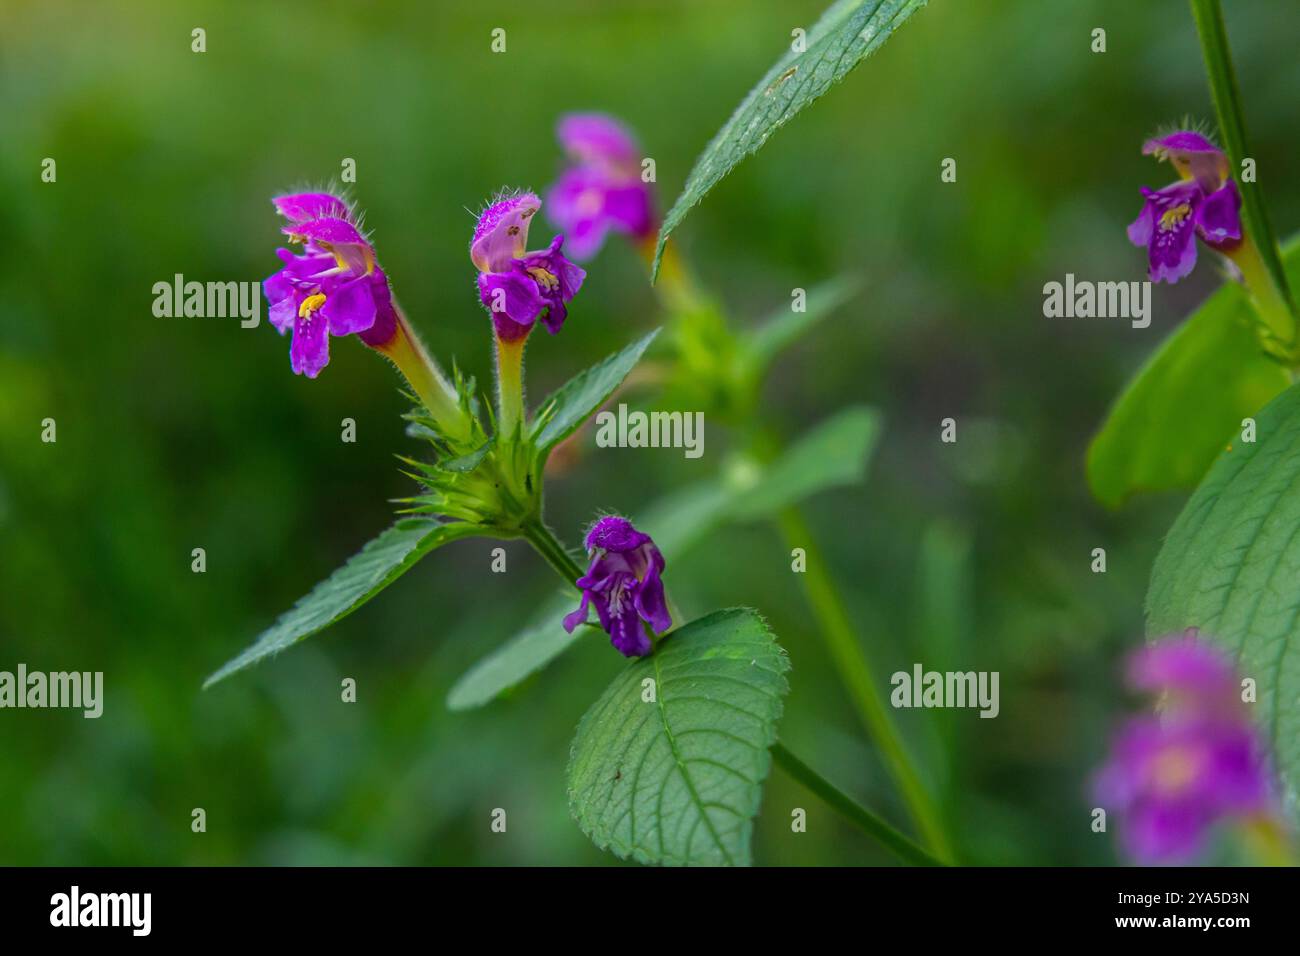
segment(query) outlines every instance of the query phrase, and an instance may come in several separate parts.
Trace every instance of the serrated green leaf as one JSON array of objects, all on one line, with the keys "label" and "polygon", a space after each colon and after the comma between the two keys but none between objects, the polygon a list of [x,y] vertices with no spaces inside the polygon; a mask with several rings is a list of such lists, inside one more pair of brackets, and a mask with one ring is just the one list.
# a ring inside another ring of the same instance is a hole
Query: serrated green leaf
[{"label": "serrated green leaf", "polygon": [[482,529],[463,523],[445,524],[422,519],[403,519],[373,540],[284,614],[248,648],[204,681],[205,688],[326,628],[359,608],[403,574],[427,553],[448,542],[481,533]]},{"label": "serrated green leaf", "polygon": [[777,355],[804,336],[817,324],[832,314],[861,290],[862,284],[858,278],[846,275],[832,279],[813,288],[807,294],[804,311],[798,313],[788,306],[777,311],[745,338],[746,359],[750,366],[751,374],[761,374]]},{"label": "serrated green leaf", "polygon": [[1256,442],[1235,442],[1232,451],[1221,454],[1174,524],[1155,563],[1147,599],[1147,634],[1153,638],[1197,626],[1202,636],[1235,655],[1241,675],[1255,679],[1259,698],[1253,706],[1258,722],[1271,736],[1278,765],[1294,791],[1300,774],[1300,598],[1297,578],[1300,573],[1300,386],[1293,386],[1256,415]]},{"label": "serrated green leaf", "polygon": [[543,457],[553,447],[578,429],[610,396],[637,363],[657,334],[657,329],[636,342],[577,375],[549,397],[539,409],[534,426],[533,440]]},{"label": "serrated green leaf", "polygon": [[[1172,333],[1135,376],[1111,408],[1106,421],[1088,449],[1087,474],[1095,498],[1109,507],[1118,507],[1131,493],[1195,487],[1243,421],[1289,385],[1288,372],[1261,352],[1253,328],[1253,311],[1241,286],[1227,282]],[[1300,241],[1292,240],[1284,252],[1288,271],[1300,280]]]},{"label": "serrated green leaf", "polygon": [[792,45],[751,91],[698,158],[683,189],[666,216],[658,238],[653,271],[657,275],[666,241],[692,208],[743,159],[758,150],[774,132],[818,98],[887,40],[899,26],[925,4],[926,0],[840,0],[832,5],[806,34],[804,52],[796,52]]},{"label": "serrated green leaf", "polygon": [[[708,479],[670,493],[634,516],[637,525],[652,537],[671,563],[730,520],[754,520],[820,491],[862,480],[878,431],[878,416],[874,409],[851,407],[820,426],[785,452],[766,472],[753,467],[732,469],[726,479]],[[486,705],[550,663],[580,639],[586,631],[564,632],[561,618],[576,606],[577,597],[565,591],[559,597],[545,603],[526,628],[474,665],[450,690],[447,703],[453,711]]]},{"label": "serrated green leaf", "polygon": [[818,426],[792,446],[766,470],[759,481],[747,491],[736,495],[726,508],[728,517],[735,520],[751,520],[772,515],[780,509],[827,488],[858,483],[863,479],[867,462],[879,433],[879,416],[873,409],[860,406],[845,410]]},{"label": "serrated green leaf", "polygon": [[454,711],[471,709],[487,704],[543,668],[585,635],[591,636],[591,629],[582,627],[576,628],[572,634],[566,632],[562,624],[563,617],[578,606],[580,599],[574,589],[567,589],[543,602],[531,625],[478,662],[453,685],[446,700],[447,707]]},{"label": "serrated green leaf", "polygon": [[[787,685],[788,660],[761,618],[749,608],[715,612],[669,634],[651,655],[628,665],[582,718],[573,742],[568,769],[570,807],[577,822],[598,846],[645,863],[711,865],[749,865],[752,822],[759,808]],[[653,681],[653,700],[647,701],[647,680]]]}]

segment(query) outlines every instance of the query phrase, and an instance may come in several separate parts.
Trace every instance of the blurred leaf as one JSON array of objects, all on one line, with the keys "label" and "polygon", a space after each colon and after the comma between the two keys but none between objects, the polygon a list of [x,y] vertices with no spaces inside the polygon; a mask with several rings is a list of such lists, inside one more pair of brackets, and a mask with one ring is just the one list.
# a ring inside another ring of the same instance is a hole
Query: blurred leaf
[{"label": "blurred leaf", "polygon": [[578,429],[613,393],[636,364],[657,334],[657,329],[636,342],[577,375],[550,396],[541,406],[533,426],[534,441],[543,457],[554,446]]},{"label": "blurred leaf", "polygon": [[735,520],[750,520],[771,515],[780,509],[827,488],[858,483],[864,478],[867,462],[879,433],[879,417],[875,409],[857,405],[841,412],[803,437],[765,470],[760,480],[748,491],[736,495],[726,508],[727,516]]},{"label": "blurred leaf", "polygon": [[[668,494],[639,514],[637,524],[652,536],[669,561],[685,553],[728,520],[755,520],[822,490],[861,481],[878,431],[878,413],[867,407],[853,407],[822,424],[788,450],[765,472],[744,468],[734,469],[727,480],[708,479]],[[582,628],[570,634],[564,631],[561,619],[576,606],[576,597],[565,591],[556,599],[544,603],[527,628],[474,665],[450,690],[446,704],[455,711],[487,704],[557,658],[582,636]]]},{"label": "blurred leaf", "polygon": [[658,238],[653,271],[656,276],[667,240],[691,209],[745,157],[757,151],[774,132],[818,98],[887,40],[898,26],[924,5],[927,0],[840,0],[832,5],[806,34],[803,52],[796,52],[793,44],[752,90],[698,158],[679,197],[666,216]]},{"label": "blurred leaf", "polygon": [[1300,641],[1295,640],[1300,601],[1295,582],[1300,571],[1300,494],[1300,387],[1293,386],[1257,415],[1257,442],[1234,444],[1233,450],[1220,457],[1175,522],[1155,563],[1147,599],[1147,635],[1152,638],[1197,627],[1202,636],[1236,656],[1240,673],[1257,681],[1258,701],[1253,707],[1259,724],[1271,734],[1279,767],[1294,789],[1300,782],[1300,710],[1294,704],[1300,697]]},{"label": "blurred leaf", "polygon": [[747,336],[745,345],[751,374],[760,375],[777,355],[802,337],[821,321],[828,317],[860,291],[863,283],[855,276],[843,275],[816,286],[808,292],[804,312],[795,312],[788,306],[778,310],[766,321]]},{"label": "blurred leaf", "polygon": [[734,491],[728,484],[717,478],[708,478],[675,490],[663,496],[636,515],[636,525],[650,535],[663,554],[677,557],[687,552],[724,521],[727,505]]},{"label": "blurred leaf", "polygon": [[543,602],[533,619],[534,623],[478,662],[458,680],[448,693],[446,704],[450,710],[459,711],[483,706],[543,668],[592,629],[585,627],[576,628],[572,634],[566,632],[562,624],[563,617],[578,606],[579,597],[572,589],[566,589]]},{"label": "blurred leaf", "polygon": [[[573,744],[568,770],[570,805],[576,821],[598,846],[645,863],[716,865],[749,865],[752,818],[757,814],[787,685],[788,660],[756,611],[734,608],[713,613],[669,634],[650,656],[629,664],[581,719]],[[654,700],[645,701],[651,686]]]},{"label": "blurred leaf", "polygon": [[422,519],[407,519],[398,522],[372,541],[283,615],[246,650],[206,679],[205,688],[326,628],[354,611],[396,580],[427,553],[448,542],[481,533],[479,527],[463,523],[444,524]]},{"label": "blurred leaf", "polygon": [[[1088,449],[1087,477],[1096,499],[1115,508],[1134,492],[1194,487],[1241,426],[1241,422],[1286,388],[1290,381],[1287,371],[1260,351],[1253,329],[1253,312],[1241,285],[1226,282],[1160,346],[1113,405],[1106,421]],[[1300,241],[1291,241],[1284,252],[1289,272],[1300,278]]]}]

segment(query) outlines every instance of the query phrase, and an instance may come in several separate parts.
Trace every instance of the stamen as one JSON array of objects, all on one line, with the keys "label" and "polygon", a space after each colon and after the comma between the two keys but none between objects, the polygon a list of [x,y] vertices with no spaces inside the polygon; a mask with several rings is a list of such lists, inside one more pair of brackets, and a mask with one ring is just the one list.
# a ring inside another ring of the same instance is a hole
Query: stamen
[{"label": "stamen", "polygon": [[528,273],[534,278],[541,287],[548,291],[555,289],[558,285],[558,279],[556,275],[541,267],[534,266],[527,269]]},{"label": "stamen", "polygon": [[322,293],[316,293],[303,300],[299,307],[298,314],[300,318],[308,318],[310,314],[320,309],[326,301],[327,297]]},{"label": "stamen", "polygon": [[1170,231],[1179,225],[1187,218],[1191,211],[1191,206],[1187,203],[1182,203],[1165,211],[1160,217],[1159,224],[1162,231]]}]

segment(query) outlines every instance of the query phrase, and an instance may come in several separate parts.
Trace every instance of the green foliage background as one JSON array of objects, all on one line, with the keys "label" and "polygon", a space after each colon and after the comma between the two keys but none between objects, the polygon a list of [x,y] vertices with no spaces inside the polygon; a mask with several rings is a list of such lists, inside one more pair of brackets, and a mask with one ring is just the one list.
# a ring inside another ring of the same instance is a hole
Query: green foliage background
[{"label": "green foliage background", "polygon": [[[391,455],[411,452],[391,371],[355,343],[335,340],[331,365],[314,383],[289,374],[286,340],[228,319],[155,319],[150,287],[160,280],[259,280],[275,268],[274,191],[337,176],[343,156],[357,160],[358,196],[400,300],[437,354],[489,381],[490,345],[466,251],[473,209],[502,184],[545,186],[559,169],[553,121],[565,109],[608,109],[634,124],[657,166],[663,204],[672,201],[699,151],[788,42],[822,12],[820,1],[495,3],[45,2],[0,7],[0,236],[0,669],[103,670],[107,704],[98,722],[67,711],[0,711],[0,864],[611,863],[568,817],[563,772],[576,721],[623,665],[608,647],[589,639],[507,700],[478,711],[448,713],[446,691],[468,666],[515,632],[554,588],[550,571],[521,544],[509,545],[509,573],[489,574],[491,542],[459,542],[431,556],[370,606],[277,660],[201,694],[201,680],[390,521],[390,500],[412,492]],[[1143,260],[1122,231],[1139,209],[1138,189],[1168,176],[1137,150],[1155,126],[1211,112],[1191,19],[1183,2],[932,2],[865,64],[718,186],[675,236],[701,276],[748,323],[840,271],[860,274],[868,290],[777,364],[765,412],[790,437],[852,402],[879,406],[885,429],[866,485],[816,498],[811,511],[877,671],[926,667],[1001,670],[1002,712],[995,721],[967,712],[898,713],[969,859],[993,864],[1110,862],[1111,841],[1088,830],[1087,779],[1123,706],[1115,663],[1142,635],[1142,601],[1152,560],[1181,498],[1147,498],[1109,515],[1089,499],[1083,466],[1087,441],[1127,376],[1218,280],[1208,259],[1186,283],[1156,289],[1153,327],[1041,317],[1041,284],[1059,278],[1143,279]],[[774,531],[756,525],[730,529],[668,570],[677,600],[695,611],[751,603],[767,616],[793,663],[781,737],[806,760],[895,821],[904,819],[827,662]],[[1273,4],[1245,2],[1227,11],[1260,170],[1281,235],[1300,224],[1300,195],[1285,174],[1300,141],[1292,116],[1300,68]],[[655,301],[632,251],[614,243],[597,259],[561,337],[538,336],[529,353],[534,397],[657,324]],[[590,449],[548,488],[549,518],[572,544],[597,508],[631,511],[717,466],[727,437],[712,426],[704,456]],[[890,862],[776,769],[766,789],[753,847],[762,864]],[[959,419],[958,445],[937,442],[944,416]],[[1091,548],[1107,548],[1109,573],[1089,573]],[[808,833],[789,833],[793,806],[809,809]],[[939,183],[941,158],[958,159],[958,183]],[[358,703],[339,703],[342,677],[358,680]],[[509,810],[508,834],[489,832],[494,807]],[[1090,53],[1090,30],[1107,28],[1108,53]],[[191,808],[206,808],[208,833],[190,833]],[[45,416],[58,420],[58,444],[38,440]],[[339,442],[342,418],[357,419],[358,443]],[[190,573],[191,548],[207,549],[208,572]],[[58,183],[39,182],[45,156],[58,160]],[[489,52],[495,26],[507,28],[508,53]],[[207,29],[207,54],[189,51],[193,27]]]}]

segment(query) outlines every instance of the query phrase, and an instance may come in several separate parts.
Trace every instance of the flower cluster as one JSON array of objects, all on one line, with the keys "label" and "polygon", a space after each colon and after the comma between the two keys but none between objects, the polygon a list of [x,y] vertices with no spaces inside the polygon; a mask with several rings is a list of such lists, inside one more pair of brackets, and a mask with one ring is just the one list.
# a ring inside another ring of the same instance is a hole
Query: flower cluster
[{"label": "flower cluster", "polygon": [[282,335],[292,330],[290,355],[292,371],[314,379],[329,360],[329,337],[356,333],[366,344],[378,349],[391,341],[398,329],[387,278],[377,264],[374,249],[361,232],[356,218],[346,201],[328,193],[302,193],[276,197],[273,202],[278,212],[289,221],[282,229],[291,242],[302,243],[305,254],[297,255],[285,248],[276,250],[284,266],[263,283],[269,305],[269,321]]},{"label": "flower cluster", "polygon": [[653,650],[650,629],[660,635],[672,625],[661,577],[665,563],[662,555],[649,536],[637,530],[626,518],[606,516],[597,521],[586,536],[585,544],[591,560],[586,574],[575,582],[582,591],[581,605],[564,619],[564,628],[570,632],[588,619],[589,605],[594,604],[602,628],[610,635],[613,646],[627,657],[645,656]]},{"label": "flower cluster", "polygon": [[1146,201],[1138,217],[1128,228],[1128,236],[1134,244],[1148,248],[1150,280],[1174,283],[1192,271],[1197,257],[1196,237],[1218,251],[1228,252],[1241,242],[1240,194],[1231,176],[1227,156],[1201,134],[1193,131],[1179,131],[1149,140],[1143,146],[1143,153],[1171,163],[1180,175],[1180,181],[1157,190],[1141,188]]},{"label": "flower cluster", "polygon": [[571,114],[561,118],[557,128],[557,136],[571,162],[547,196],[548,215],[568,236],[572,254],[579,259],[589,258],[599,250],[608,231],[622,232],[638,239],[648,239],[658,228],[652,187],[642,179],[640,148],[636,141],[624,126],[612,118],[601,114]]},{"label": "flower cluster", "polygon": [[564,235],[556,235],[546,250],[525,252],[531,220],[541,206],[541,200],[532,192],[501,196],[488,206],[479,217],[470,246],[471,259],[480,272],[477,284],[481,301],[491,314],[498,339],[509,343],[527,337],[539,317],[552,335],[559,331],[567,315],[567,304],[579,290],[586,275],[585,271],[568,260],[562,251]]},{"label": "flower cluster", "polygon": [[1234,668],[1217,650],[1199,640],[1195,628],[1182,635],[1163,638],[1131,658],[1128,682],[1138,691],[1161,696],[1162,713],[1133,718],[1117,736],[1110,759],[1096,777],[1096,795],[1102,805],[1121,814],[1123,844],[1136,861],[1148,864],[1186,862],[1201,848],[1211,827],[1226,818],[1267,817],[1273,808],[1270,770],[1261,742],[1243,707]]}]

